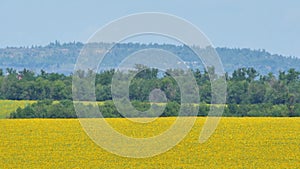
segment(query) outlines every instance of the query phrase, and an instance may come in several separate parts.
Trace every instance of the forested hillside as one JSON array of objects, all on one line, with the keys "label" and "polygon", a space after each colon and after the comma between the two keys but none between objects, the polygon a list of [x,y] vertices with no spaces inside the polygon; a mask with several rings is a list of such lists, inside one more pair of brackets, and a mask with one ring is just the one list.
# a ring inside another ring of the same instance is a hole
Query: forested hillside
[{"label": "forested hillside", "polygon": [[[16,47],[9,47],[0,49],[0,68],[4,69],[9,68],[13,68],[17,70],[22,70],[24,68],[38,72],[42,69],[48,72],[51,72],[68,74],[72,73],[77,58],[84,44],[79,42],[65,43],[62,44],[57,41],[46,46]],[[242,67],[252,67],[262,74],[266,75],[270,72],[278,75],[279,70],[286,71],[291,68],[295,68],[296,70],[300,70],[300,59],[293,57],[287,57],[276,54],[271,54],[264,50],[239,49],[217,48],[216,49],[223,63],[225,71],[231,74],[235,70]],[[199,69],[203,70],[202,63],[196,62],[192,59],[195,55],[185,46],[178,46],[167,44],[149,44],[128,43],[124,44],[116,44],[111,52],[109,52],[106,58],[106,64],[100,68],[108,70],[116,65],[118,60],[121,60],[132,53],[142,49],[151,48],[157,48],[169,51],[177,55],[185,61],[186,61],[189,66],[194,69]],[[107,46],[107,44],[102,44],[103,46]]]}]

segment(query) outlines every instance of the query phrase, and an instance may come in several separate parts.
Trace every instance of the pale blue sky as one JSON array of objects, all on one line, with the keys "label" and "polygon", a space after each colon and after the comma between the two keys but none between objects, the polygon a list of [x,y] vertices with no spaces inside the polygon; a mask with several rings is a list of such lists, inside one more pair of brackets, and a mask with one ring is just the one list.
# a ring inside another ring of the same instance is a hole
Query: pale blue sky
[{"label": "pale blue sky", "polygon": [[285,1],[263,0],[265,1],[255,0],[248,1],[236,0],[214,0],[200,1],[195,0],[191,1],[177,0],[109,0],[105,1],[93,0],[64,1],[62,0],[0,0],[0,47],[15,46],[45,45],[56,40],[61,42],[78,41],[84,42],[98,29],[105,24],[113,20],[126,15],[141,12],[160,12],[169,13],[183,18],[191,22],[206,34],[215,46],[238,47],[244,47],[256,49],[265,49],[273,53],[296,56],[300,57],[300,1],[295,0]]}]

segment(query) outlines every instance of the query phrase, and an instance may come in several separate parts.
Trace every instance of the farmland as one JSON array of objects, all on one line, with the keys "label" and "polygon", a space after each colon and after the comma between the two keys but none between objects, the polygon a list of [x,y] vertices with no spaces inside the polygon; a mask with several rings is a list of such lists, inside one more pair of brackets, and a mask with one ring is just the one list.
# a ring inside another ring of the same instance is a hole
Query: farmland
[{"label": "farmland", "polygon": [[27,104],[31,104],[36,102],[37,101],[21,100],[0,100],[0,119],[4,118],[9,117],[9,114],[14,111],[19,107],[24,108]]},{"label": "farmland", "polygon": [[[0,119],[4,119],[9,117],[10,115],[10,113],[14,112],[18,107],[23,108],[27,105],[32,104],[38,102],[34,100],[0,100]],[[104,102],[98,102],[99,105],[103,105]],[[54,103],[58,103],[58,101],[54,101]],[[89,104],[89,102],[84,103],[87,104]]]},{"label": "farmland", "polygon": [[[0,136],[0,168],[300,168],[300,118],[222,118],[220,123],[216,131],[208,141],[202,144],[198,142],[199,134],[206,118],[199,117],[191,131],[183,141],[167,152],[150,158],[141,159],[137,159],[121,157],[110,153],[99,147],[89,139],[83,130],[78,119],[4,119],[0,120],[0,125],[1,129]],[[106,119],[108,123],[117,130],[129,136],[136,137],[148,137],[160,133],[168,128],[176,118],[169,117],[167,118],[159,118],[152,123],[133,125],[129,120],[116,118],[112,119]]]}]

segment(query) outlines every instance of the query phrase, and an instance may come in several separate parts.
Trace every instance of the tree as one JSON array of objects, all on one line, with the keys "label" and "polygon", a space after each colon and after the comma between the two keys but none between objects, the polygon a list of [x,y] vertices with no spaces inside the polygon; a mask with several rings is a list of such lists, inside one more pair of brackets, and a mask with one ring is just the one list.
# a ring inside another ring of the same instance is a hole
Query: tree
[{"label": "tree", "polygon": [[262,102],[265,100],[266,88],[265,84],[264,84],[260,82],[255,82],[257,81],[250,83],[248,89],[248,94],[247,92],[248,98],[249,103],[254,104],[264,103]]},{"label": "tree", "polygon": [[287,82],[289,85],[289,83],[297,81],[299,78],[300,72],[297,72],[294,68],[290,68],[292,69],[289,69],[287,74],[286,77]]},{"label": "tree", "polygon": [[228,83],[228,103],[234,103],[239,104],[248,101],[244,98],[247,98],[248,85],[249,85],[247,81],[245,80],[238,80],[240,81],[235,80]]}]

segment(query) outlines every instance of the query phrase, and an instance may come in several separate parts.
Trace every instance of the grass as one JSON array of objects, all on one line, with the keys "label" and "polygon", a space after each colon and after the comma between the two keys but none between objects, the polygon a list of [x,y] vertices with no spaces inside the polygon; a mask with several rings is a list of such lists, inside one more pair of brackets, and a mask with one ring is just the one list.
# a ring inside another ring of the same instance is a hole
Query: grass
[{"label": "grass", "polygon": [[[4,119],[0,120],[0,125],[1,129],[0,136],[0,168],[300,168],[300,118],[222,118],[220,123],[216,131],[208,141],[202,144],[198,142],[199,134],[206,119],[199,117],[190,133],[177,145],[172,149],[162,154],[149,158],[137,159],[122,157],[112,154],[99,147],[86,135],[81,126],[78,119]],[[135,124],[126,119],[119,119],[106,119],[111,126],[117,130],[131,137],[151,136],[167,129],[176,118],[159,118],[154,122],[147,124]]]}]

